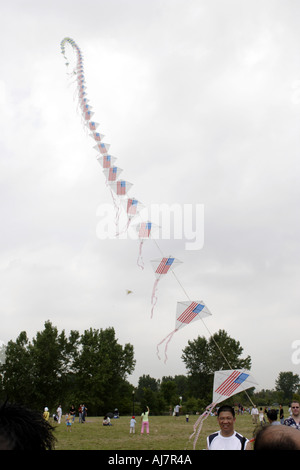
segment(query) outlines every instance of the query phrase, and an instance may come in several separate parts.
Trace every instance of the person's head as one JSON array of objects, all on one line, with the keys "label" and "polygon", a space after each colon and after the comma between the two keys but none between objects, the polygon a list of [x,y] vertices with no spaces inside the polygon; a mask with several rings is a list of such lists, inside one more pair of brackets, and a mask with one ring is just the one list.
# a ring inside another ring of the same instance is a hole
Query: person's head
[{"label": "person's head", "polygon": [[300,406],[298,401],[292,401],[291,406],[292,415],[298,417],[300,412]]},{"label": "person's head", "polygon": [[300,432],[296,429],[289,426],[280,425],[278,426],[266,426],[259,430],[256,436],[254,444],[254,450],[279,450],[277,451],[286,450],[300,450]]},{"label": "person's head", "polygon": [[230,406],[226,405],[222,405],[218,410],[217,413],[217,417],[221,432],[222,436],[229,436],[233,434],[234,430],[234,426],[236,418],[235,417],[235,413],[234,409]]},{"label": "person's head", "polygon": [[277,420],[277,411],[274,409],[272,409],[267,411],[267,417],[269,421],[269,422],[273,422]]},{"label": "person's head", "polygon": [[0,450],[33,450],[37,451],[46,450],[52,450],[54,447],[55,439],[52,433],[53,427],[45,420],[40,412],[26,408],[25,406],[17,404],[13,404],[6,402],[0,406]]}]

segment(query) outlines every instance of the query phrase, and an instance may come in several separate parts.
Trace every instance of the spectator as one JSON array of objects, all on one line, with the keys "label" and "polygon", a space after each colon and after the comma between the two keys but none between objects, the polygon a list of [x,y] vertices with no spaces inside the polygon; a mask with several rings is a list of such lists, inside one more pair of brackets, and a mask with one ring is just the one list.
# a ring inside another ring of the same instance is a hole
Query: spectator
[{"label": "spectator", "polygon": [[220,427],[220,431],[215,432],[207,437],[207,450],[246,450],[250,449],[249,441],[245,437],[238,433],[234,429],[235,419],[235,411],[231,406],[223,405],[218,409],[217,416],[218,422]]},{"label": "spectator", "polygon": [[54,449],[55,439],[53,435],[53,427],[44,418],[41,413],[19,404],[13,404],[6,402],[0,406],[0,450],[24,450],[37,451],[50,450]]},{"label": "spectator", "polygon": [[256,436],[254,444],[254,451],[261,450],[270,450],[274,451],[291,450],[300,450],[300,433],[294,428],[287,426],[270,426],[272,425],[263,427],[259,430]]},{"label": "spectator", "polygon": [[135,432],[135,425],[136,423],[135,416],[132,416],[131,420],[130,421],[130,435],[131,433],[134,434]]},{"label": "spectator", "polygon": [[141,434],[145,433],[144,432],[144,428],[146,427],[146,431],[148,436],[149,434],[149,413],[150,411],[148,406],[146,406],[141,416],[142,424],[141,430]]},{"label": "spectator", "polygon": [[281,424],[277,419],[278,414],[276,410],[274,409],[272,409],[267,411],[267,417],[270,424],[271,425],[279,425]]},{"label": "spectator", "polygon": [[257,424],[257,420],[258,416],[259,413],[257,408],[256,405],[254,405],[251,411],[252,420],[253,424]]},{"label": "spectator", "polygon": [[300,406],[298,401],[293,401],[291,404],[291,416],[288,418],[284,420],[284,425],[292,427],[298,430],[300,430]]},{"label": "spectator", "polygon": [[44,409],[43,416],[46,421],[49,421],[49,418],[50,414],[48,408],[49,407],[45,407]]}]

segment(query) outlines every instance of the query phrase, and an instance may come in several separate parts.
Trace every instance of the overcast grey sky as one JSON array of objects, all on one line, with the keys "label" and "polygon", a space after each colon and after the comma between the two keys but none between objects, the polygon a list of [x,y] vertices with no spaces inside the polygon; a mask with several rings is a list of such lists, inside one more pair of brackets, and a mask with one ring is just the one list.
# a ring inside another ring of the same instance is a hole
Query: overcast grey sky
[{"label": "overcast grey sky", "polygon": [[83,127],[75,96],[76,88],[70,79],[60,49],[60,41],[67,35],[75,40],[83,53],[87,91],[99,128],[123,172],[121,177],[133,184],[130,193],[148,207],[154,204],[204,205],[204,244],[202,249],[187,251],[184,240],[159,240],[160,249],[183,262],[174,272],[191,299],[203,300],[213,315],[203,320],[211,334],[223,329],[243,346],[244,354],[252,357],[252,373],[261,388],[273,388],[280,371],[300,372],[299,365],[292,362],[292,343],[299,338],[299,227],[300,29],[300,3],[296,0],[165,0],[12,1],[1,4],[1,74],[0,78],[1,128],[0,143],[1,169],[0,340],[7,342],[25,329],[31,339],[48,319],[61,330],[114,327],[120,344],[133,343],[137,365],[130,382],[136,384],[139,376],[146,374],[156,378],[186,373],[180,354],[190,339],[210,335],[201,321],[180,330],[169,345],[167,363],[158,360],[155,347],[175,326],[176,303],[186,299],[180,285],[171,274],[159,282],[157,303],[151,320],[151,294],[155,277],[150,261],[161,256],[154,241],[144,242],[144,271],[137,266],[138,240],[98,239],[99,209],[112,202],[91,138]]}]

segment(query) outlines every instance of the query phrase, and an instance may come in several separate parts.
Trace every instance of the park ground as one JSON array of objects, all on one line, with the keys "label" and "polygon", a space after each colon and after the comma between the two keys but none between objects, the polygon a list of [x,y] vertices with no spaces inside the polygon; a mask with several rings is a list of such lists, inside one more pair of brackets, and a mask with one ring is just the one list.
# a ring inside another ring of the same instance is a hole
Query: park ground
[{"label": "park ground", "polygon": [[[103,417],[87,417],[84,424],[78,422],[77,416],[69,431],[66,426],[64,416],[60,424],[52,422],[55,428],[54,434],[56,440],[55,450],[162,450],[185,450],[189,451],[193,449],[193,439],[189,439],[193,431],[193,426],[199,416],[191,415],[188,422],[186,422],[185,416],[173,417],[175,416],[149,416],[150,430],[149,435],[141,435],[140,416],[135,417],[137,422],[134,435],[129,433],[129,425],[131,416],[121,416],[120,418],[111,420],[113,426],[102,426]],[[252,423],[252,419],[249,413],[236,416],[235,430],[251,440],[255,432],[258,427]],[[200,435],[198,439],[196,449],[199,450],[206,448],[206,436],[219,429],[216,416],[209,416],[204,422]],[[285,410],[285,417],[288,416],[287,410]]]}]

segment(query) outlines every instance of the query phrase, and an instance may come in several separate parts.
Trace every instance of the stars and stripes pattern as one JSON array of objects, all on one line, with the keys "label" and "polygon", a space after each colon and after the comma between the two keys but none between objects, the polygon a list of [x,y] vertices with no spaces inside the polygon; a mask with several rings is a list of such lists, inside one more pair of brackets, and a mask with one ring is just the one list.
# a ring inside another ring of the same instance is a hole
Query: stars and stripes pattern
[{"label": "stars and stripes pattern", "polygon": [[117,176],[117,167],[115,166],[109,168],[108,177],[108,181],[115,181]]},{"label": "stars and stripes pattern", "polygon": [[142,222],[139,229],[138,236],[141,238],[149,238],[152,226],[152,223],[150,222]]},{"label": "stars and stripes pattern", "polygon": [[215,391],[215,393],[226,396],[231,396],[241,385],[249,376],[250,375],[239,371],[233,371],[221,384]]},{"label": "stars and stripes pattern", "polygon": [[185,309],[177,319],[177,321],[181,322],[182,323],[189,324],[201,311],[204,307],[204,305],[200,304],[199,304],[196,302],[192,302],[189,307]]},{"label": "stars and stripes pattern", "polygon": [[163,258],[159,264],[155,272],[158,274],[166,274],[169,270],[174,261],[174,258]]},{"label": "stars and stripes pattern", "polygon": [[136,215],[137,211],[138,201],[135,199],[128,199],[127,204],[127,213],[131,215]]},{"label": "stars and stripes pattern", "polygon": [[117,182],[117,195],[125,195],[126,193],[126,182],[122,180],[118,181]]}]

